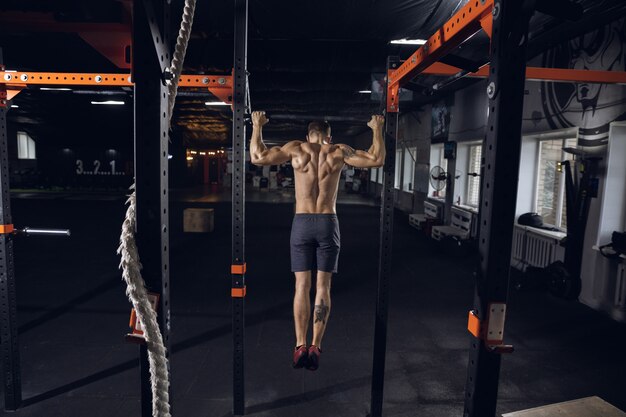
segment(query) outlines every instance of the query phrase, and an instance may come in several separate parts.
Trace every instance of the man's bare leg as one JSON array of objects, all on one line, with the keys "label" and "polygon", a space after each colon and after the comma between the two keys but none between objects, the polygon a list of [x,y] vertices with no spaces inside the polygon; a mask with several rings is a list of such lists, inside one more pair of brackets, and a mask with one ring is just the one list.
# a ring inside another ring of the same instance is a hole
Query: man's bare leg
[{"label": "man's bare leg", "polygon": [[311,278],[311,271],[305,271],[301,272],[295,272],[295,292],[293,309],[296,338],[296,346],[306,345],[307,332],[311,311],[310,300]]},{"label": "man's bare leg", "polygon": [[315,305],[313,317],[313,334],[312,345],[316,346],[320,349],[322,340],[327,324],[331,306],[331,299],[330,295],[332,272],[317,271],[317,277],[316,288]]}]

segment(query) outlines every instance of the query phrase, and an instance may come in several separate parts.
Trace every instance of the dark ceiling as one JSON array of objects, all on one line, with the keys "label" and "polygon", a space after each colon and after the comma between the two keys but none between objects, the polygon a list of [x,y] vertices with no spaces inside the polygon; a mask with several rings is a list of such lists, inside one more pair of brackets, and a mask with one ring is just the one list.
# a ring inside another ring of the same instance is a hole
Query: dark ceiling
[{"label": "dark ceiling", "polygon": [[[416,47],[389,45],[390,40],[400,38],[427,38],[468,0],[324,0],[310,1],[250,0],[248,62],[253,110],[266,110],[272,119],[266,130],[266,138],[278,142],[303,137],[306,123],[315,118],[331,120],[335,139],[346,140],[367,130],[365,123],[371,114],[380,110],[380,103],[357,91],[370,88],[372,74],[384,72],[387,55],[396,55],[406,58]],[[60,135],[70,127],[87,133],[95,126],[108,125],[108,137],[128,137],[132,120],[131,91],[124,90],[51,92],[34,89],[19,95],[15,102],[21,107],[10,112],[10,119],[28,126],[36,137],[38,130],[55,131]],[[120,72],[117,68],[74,34],[33,32],[12,28],[9,32],[0,25],[0,42],[7,67],[21,70],[81,72]],[[184,71],[191,73],[229,73],[232,67],[233,21],[232,1],[199,1]],[[174,124],[187,144],[203,147],[228,144],[230,129],[230,112],[228,108],[214,108],[203,105],[211,97],[204,93],[187,91],[178,98]],[[536,55],[554,44],[578,35],[624,15],[626,8],[625,0],[578,0],[584,10],[583,18],[576,23],[537,13],[531,23],[531,55]],[[3,1],[0,14],[7,11],[53,12],[58,21],[119,22],[123,16],[123,2],[110,0],[87,2],[78,0],[44,1]],[[413,101],[403,106],[404,110],[414,108],[475,81],[463,80],[434,95],[430,88],[439,77],[420,77],[412,87],[415,91]],[[476,36],[454,53],[478,63],[485,63],[488,40],[485,36]],[[124,99],[128,104],[121,109],[108,109],[89,105],[94,98]],[[172,5],[172,30],[177,30],[183,1],[173,0]]]}]

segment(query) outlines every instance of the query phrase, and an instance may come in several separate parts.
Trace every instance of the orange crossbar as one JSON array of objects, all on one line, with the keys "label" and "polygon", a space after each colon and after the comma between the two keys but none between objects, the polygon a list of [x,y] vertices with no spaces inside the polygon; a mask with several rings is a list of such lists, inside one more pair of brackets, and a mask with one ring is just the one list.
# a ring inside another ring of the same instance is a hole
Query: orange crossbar
[{"label": "orange crossbar", "polygon": [[[15,84],[26,85],[48,85],[71,86],[134,86],[129,73],[118,73],[64,73],[44,72],[0,71],[0,82],[9,85]],[[203,88],[207,87],[232,89],[232,75],[217,76],[211,75],[196,75],[182,74],[178,87],[192,88],[190,87]]]},{"label": "orange crossbar", "polygon": [[433,35],[395,71],[391,75],[389,79],[389,87],[406,84],[419,73],[437,61],[477,32],[482,29],[481,20],[488,19],[492,12],[493,6],[493,0],[471,0]]},{"label": "orange crossbar", "polygon": [[[134,85],[129,74],[119,73],[59,73],[37,72],[0,71],[0,85],[6,85],[8,100],[10,100],[29,85],[77,86],[85,86],[130,87]],[[183,74],[180,79],[179,88],[205,88],[215,96],[226,103],[231,103],[233,87],[232,75],[215,76],[203,75],[193,75]]]},{"label": "orange crossbar", "polygon": [[[400,88],[421,73],[436,75],[456,75],[461,69],[438,62],[442,58],[481,29],[490,37],[493,24],[492,12],[494,8],[494,0],[471,0],[436,32],[414,53],[396,69],[389,70],[388,75],[387,98],[387,112],[399,112],[398,92]],[[527,67],[526,74],[526,80],[541,80],[557,82],[599,83],[626,84],[626,72]],[[483,78],[489,76],[489,66],[485,65],[477,72],[466,75],[470,77],[479,77]]]},{"label": "orange crossbar", "polygon": [[13,224],[7,224],[5,225],[0,225],[0,234],[8,234],[13,233],[15,229]]},{"label": "orange crossbar", "polygon": [[245,286],[242,288],[231,288],[231,297],[234,298],[244,298],[246,295],[246,288]]}]

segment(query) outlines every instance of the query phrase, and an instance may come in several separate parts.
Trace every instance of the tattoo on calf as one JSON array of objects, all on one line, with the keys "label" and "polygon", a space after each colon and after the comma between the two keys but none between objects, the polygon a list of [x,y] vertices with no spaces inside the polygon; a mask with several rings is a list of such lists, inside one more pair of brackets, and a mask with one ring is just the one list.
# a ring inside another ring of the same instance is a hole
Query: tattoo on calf
[{"label": "tattoo on calf", "polygon": [[325,305],[323,298],[321,301],[321,305],[315,305],[314,314],[315,312],[315,319],[314,323],[322,322],[324,325],[326,322],[326,320],[329,309],[329,307]]}]

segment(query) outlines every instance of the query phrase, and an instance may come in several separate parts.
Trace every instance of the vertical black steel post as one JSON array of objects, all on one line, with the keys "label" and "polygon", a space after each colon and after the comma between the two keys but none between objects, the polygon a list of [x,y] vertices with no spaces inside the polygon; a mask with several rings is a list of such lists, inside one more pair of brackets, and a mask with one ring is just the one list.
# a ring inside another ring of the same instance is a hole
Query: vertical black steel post
[{"label": "vertical black steel post", "polygon": [[[22,400],[20,361],[17,326],[16,288],[13,259],[13,243],[10,234],[6,233],[12,225],[9,185],[8,146],[6,115],[8,106],[6,93],[6,89],[0,86],[0,225],[4,225],[5,233],[0,233],[0,302],[2,306],[0,328],[0,338],[2,345],[2,366],[5,402],[4,410],[17,410]],[[0,69],[4,69],[2,65],[3,60],[2,52],[0,48]]]},{"label": "vertical black steel post", "polygon": [[[479,319],[485,323],[489,316],[489,304],[493,302],[506,303],[508,293],[510,260],[515,213],[521,144],[521,122],[523,105],[528,23],[534,6],[534,1],[518,0],[497,0],[494,5],[491,50],[491,68],[488,81],[489,113],[487,132],[483,146],[483,156],[479,238],[480,266],[477,276],[474,304],[474,309]],[[465,401],[464,417],[495,417],[501,356],[487,347],[484,339],[471,337]]]},{"label": "vertical black steel post", "polygon": [[[158,25],[161,29],[162,37],[160,41],[169,47],[169,0],[154,0],[152,3],[158,23],[148,18],[143,1],[134,1],[133,6],[133,59],[132,76],[135,84],[134,91],[135,139],[135,173],[137,204],[136,208],[137,222],[136,239],[143,268],[142,272],[148,291],[160,294],[157,316],[165,347],[169,353],[170,313],[169,279],[168,164],[169,122],[167,89],[164,83],[161,62],[170,62],[171,58],[167,52],[162,56],[156,53],[150,25]],[[152,416],[152,399],[148,368],[147,349],[141,346],[140,351],[142,417]]]},{"label": "vertical black steel post", "polygon": [[[380,417],[382,413],[386,354],[389,288],[392,269],[392,245],[394,202],[394,185],[399,112],[387,112],[385,123],[385,140],[386,156],[383,168],[383,184],[381,200],[380,239],[378,282],[375,321],[374,347],[370,417]],[[399,62],[397,57],[388,57],[388,69],[398,68]]]},{"label": "vertical black steel post", "polygon": [[[234,59],[233,94],[232,157],[233,161],[232,180],[232,265],[245,265],[245,171],[246,131],[244,117],[246,108],[247,84],[247,40],[248,18],[248,0],[235,0],[234,21]],[[245,324],[244,309],[245,305],[243,296],[232,297],[233,361],[233,415],[241,415],[245,414],[244,344],[244,334]],[[245,289],[245,270],[243,274],[231,274],[232,288],[237,289]]]}]

